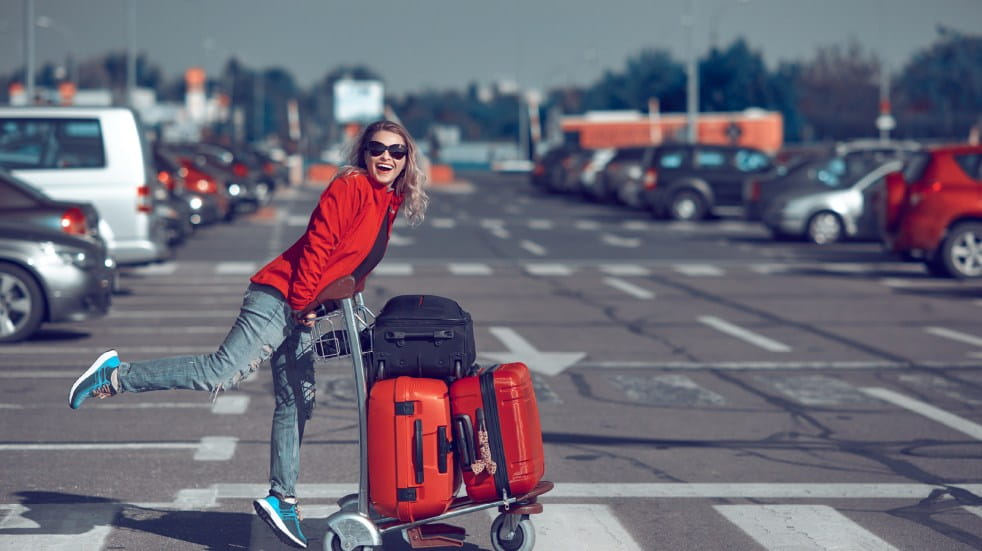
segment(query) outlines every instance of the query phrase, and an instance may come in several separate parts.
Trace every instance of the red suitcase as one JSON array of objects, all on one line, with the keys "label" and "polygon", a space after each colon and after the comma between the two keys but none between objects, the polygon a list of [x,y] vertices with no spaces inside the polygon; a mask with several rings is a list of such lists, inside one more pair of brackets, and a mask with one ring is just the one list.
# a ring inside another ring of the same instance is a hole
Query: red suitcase
[{"label": "red suitcase", "polygon": [[474,502],[485,502],[500,499],[504,496],[520,496],[532,490],[541,479],[545,468],[541,426],[531,376],[525,364],[516,362],[490,367],[479,374],[458,379],[449,387],[457,451],[463,472],[463,480],[468,495]]},{"label": "red suitcase", "polygon": [[367,416],[368,422],[369,496],[374,508],[382,514],[407,522],[428,518],[444,513],[452,502],[456,489],[455,485],[448,389],[445,382],[435,379],[400,377],[377,382],[371,387]]}]

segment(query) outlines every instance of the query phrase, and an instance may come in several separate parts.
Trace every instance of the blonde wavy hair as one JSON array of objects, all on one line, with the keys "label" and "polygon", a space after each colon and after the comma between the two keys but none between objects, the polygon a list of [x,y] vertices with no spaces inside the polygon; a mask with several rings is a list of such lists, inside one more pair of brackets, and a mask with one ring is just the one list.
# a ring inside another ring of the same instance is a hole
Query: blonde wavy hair
[{"label": "blonde wavy hair", "polygon": [[413,138],[403,126],[395,122],[387,120],[379,120],[366,126],[350,150],[347,160],[348,166],[338,175],[343,175],[360,170],[367,171],[365,156],[367,145],[376,132],[383,131],[392,132],[402,137],[407,147],[406,163],[402,172],[396,180],[394,187],[395,191],[404,197],[403,205],[406,210],[405,214],[410,224],[415,226],[423,221],[429,200],[425,190],[426,180],[425,174],[421,169],[417,158],[418,152],[417,146]]}]

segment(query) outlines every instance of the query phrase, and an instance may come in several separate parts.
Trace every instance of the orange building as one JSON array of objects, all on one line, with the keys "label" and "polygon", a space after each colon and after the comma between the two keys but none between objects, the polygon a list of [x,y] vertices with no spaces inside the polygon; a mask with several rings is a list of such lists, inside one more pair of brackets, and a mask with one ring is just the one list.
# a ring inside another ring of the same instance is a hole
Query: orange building
[{"label": "orange building", "polygon": [[[622,113],[616,112],[602,113],[563,117],[561,126],[564,133],[577,135],[581,147],[591,149],[659,144],[670,141],[684,141],[686,136],[687,117],[686,113],[672,113],[648,115],[636,112]],[[697,120],[697,141],[701,143],[739,145],[758,148],[771,153],[778,151],[783,146],[783,118],[780,112],[752,109],[741,112],[699,113]]]}]

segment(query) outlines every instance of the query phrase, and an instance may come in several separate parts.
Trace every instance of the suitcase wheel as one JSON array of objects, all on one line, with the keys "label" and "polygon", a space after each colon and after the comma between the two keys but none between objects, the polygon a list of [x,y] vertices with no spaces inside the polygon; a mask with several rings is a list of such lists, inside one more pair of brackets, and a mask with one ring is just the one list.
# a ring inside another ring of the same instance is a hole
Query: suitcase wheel
[{"label": "suitcase wheel", "polygon": [[500,514],[492,523],[490,531],[490,540],[494,551],[531,551],[535,543],[535,533],[533,524],[527,515],[507,514]]}]

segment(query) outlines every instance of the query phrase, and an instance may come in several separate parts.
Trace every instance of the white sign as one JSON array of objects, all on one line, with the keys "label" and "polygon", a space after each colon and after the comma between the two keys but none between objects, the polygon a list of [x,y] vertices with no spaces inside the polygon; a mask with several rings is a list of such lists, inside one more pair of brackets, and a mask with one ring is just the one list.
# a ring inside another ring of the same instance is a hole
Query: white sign
[{"label": "white sign", "polygon": [[347,79],[335,81],[334,88],[334,118],[338,123],[359,122],[370,122],[382,118],[384,111],[384,92],[382,83],[377,81],[359,81]]}]

